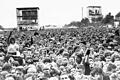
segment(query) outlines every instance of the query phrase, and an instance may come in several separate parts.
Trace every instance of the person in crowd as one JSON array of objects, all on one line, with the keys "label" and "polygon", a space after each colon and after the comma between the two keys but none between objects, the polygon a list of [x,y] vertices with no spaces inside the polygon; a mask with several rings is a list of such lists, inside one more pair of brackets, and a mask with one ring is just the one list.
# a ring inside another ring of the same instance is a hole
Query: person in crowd
[{"label": "person in crowd", "polygon": [[9,32],[4,33],[4,38],[0,37],[0,79],[3,80],[55,80],[120,80],[119,72],[120,68],[120,50],[119,38],[118,33],[119,35],[119,30],[114,29],[110,29],[101,27],[97,28],[93,27],[89,27],[87,28],[67,29],[53,29],[37,31],[27,31],[23,32],[13,31],[9,33]]},{"label": "person in crowd", "polygon": [[108,76],[103,72],[102,68],[96,67],[91,71],[91,77],[92,75],[91,80],[110,80],[110,77]]}]

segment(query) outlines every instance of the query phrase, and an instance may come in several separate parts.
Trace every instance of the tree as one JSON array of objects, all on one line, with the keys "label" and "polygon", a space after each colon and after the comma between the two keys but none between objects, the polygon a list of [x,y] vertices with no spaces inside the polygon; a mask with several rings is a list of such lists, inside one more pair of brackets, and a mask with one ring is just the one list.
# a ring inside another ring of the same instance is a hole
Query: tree
[{"label": "tree", "polygon": [[83,18],[81,21],[81,25],[84,26],[88,26],[88,25],[90,22],[88,18]]},{"label": "tree", "polygon": [[22,27],[19,27],[19,30],[22,31]]},{"label": "tree", "polygon": [[96,18],[92,18],[92,22],[101,22],[103,19],[103,17],[100,17]]},{"label": "tree", "polygon": [[73,21],[69,24],[65,24],[65,26],[69,26],[67,27],[72,26],[80,27],[81,26],[81,22],[77,21],[78,22],[74,21]]},{"label": "tree", "polygon": [[115,17],[117,18],[118,17],[119,19],[120,15],[120,12],[116,14]]},{"label": "tree", "polygon": [[0,25],[0,29],[3,30],[4,30],[3,26]]},{"label": "tree", "polygon": [[92,22],[96,22],[96,18],[92,18]]},{"label": "tree", "polygon": [[114,22],[114,17],[115,16],[111,15],[111,13],[108,13],[105,17],[102,22],[104,24],[113,24]]},{"label": "tree", "polygon": [[97,23],[98,22],[101,22],[103,19],[103,17],[100,17],[96,18]]},{"label": "tree", "polygon": [[80,21],[72,21],[71,23],[67,24],[65,24],[66,27],[73,26],[79,27],[83,26],[81,27],[88,26],[90,22],[88,18],[84,18]]},{"label": "tree", "polygon": [[13,28],[14,31],[17,31],[17,28]]}]

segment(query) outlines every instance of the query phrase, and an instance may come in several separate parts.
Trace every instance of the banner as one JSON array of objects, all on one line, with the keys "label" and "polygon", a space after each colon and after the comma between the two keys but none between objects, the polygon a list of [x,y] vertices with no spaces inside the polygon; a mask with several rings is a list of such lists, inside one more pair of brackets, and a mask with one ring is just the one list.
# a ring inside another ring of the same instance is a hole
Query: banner
[{"label": "banner", "polygon": [[89,7],[88,10],[89,16],[101,16],[101,8],[95,7]]},{"label": "banner", "polygon": [[37,10],[35,11],[36,10],[32,11],[33,10],[29,11],[22,11],[23,20],[36,20],[37,18]]}]

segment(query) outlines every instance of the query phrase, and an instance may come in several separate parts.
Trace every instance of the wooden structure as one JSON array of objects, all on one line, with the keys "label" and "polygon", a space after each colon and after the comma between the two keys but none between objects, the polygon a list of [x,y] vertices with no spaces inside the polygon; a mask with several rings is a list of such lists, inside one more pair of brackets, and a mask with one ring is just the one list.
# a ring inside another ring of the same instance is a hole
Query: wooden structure
[{"label": "wooden structure", "polygon": [[38,16],[39,12],[39,7],[28,7],[24,8],[16,8],[17,18],[17,22],[18,30],[34,30],[38,28],[39,24],[39,20]]}]

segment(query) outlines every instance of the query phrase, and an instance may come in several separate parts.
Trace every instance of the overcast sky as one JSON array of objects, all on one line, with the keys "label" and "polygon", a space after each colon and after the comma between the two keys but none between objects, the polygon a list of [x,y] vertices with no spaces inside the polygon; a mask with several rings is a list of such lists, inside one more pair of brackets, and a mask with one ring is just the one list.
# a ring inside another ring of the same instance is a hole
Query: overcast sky
[{"label": "overcast sky", "polygon": [[82,6],[84,9],[84,14],[83,16],[86,17],[87,15],[86,7],[89,6],[100,6],[102,7],[102,11],[103,15],[104,15],[110,12],[114,15],[118,13],[120,10],[119,0],[0,0],[0,25],[2,25],[4,27],[15,27],[17,26],[16,17],[16,8],[25,7],[39,7],[40,9],[39,15],[40,19],[39,17],[40,26],[45,25],[51,24],[54,25],[61,25],[70,23],[72,21],[80,21],[82,17],[82,8],[81,10]]}]

